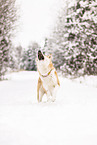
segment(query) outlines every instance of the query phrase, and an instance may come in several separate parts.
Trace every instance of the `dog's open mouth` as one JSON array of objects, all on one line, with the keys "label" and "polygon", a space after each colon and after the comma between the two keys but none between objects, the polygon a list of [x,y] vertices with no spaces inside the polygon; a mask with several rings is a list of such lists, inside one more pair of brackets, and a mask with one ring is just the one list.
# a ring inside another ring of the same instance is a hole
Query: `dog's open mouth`
[{"label": "dog's open mouth", "polygon": [[44,57],[41,51],[39,49],[38,54],[38,59],[40,60],[44,60]]}]

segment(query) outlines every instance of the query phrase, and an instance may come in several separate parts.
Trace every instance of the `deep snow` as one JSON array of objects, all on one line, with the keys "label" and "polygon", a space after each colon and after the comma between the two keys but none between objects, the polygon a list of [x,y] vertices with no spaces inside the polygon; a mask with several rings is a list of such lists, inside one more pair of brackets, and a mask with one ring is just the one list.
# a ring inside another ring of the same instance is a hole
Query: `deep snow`
[{"label": "deep snow", "polygon": [[[92,77],[88,79],[83,79],[83,81],[79,79],[73,80],[69,80],[61,76],[59,77],[61,86],[58,92],[56,101],[53,103],[49,103],[45,102],[46,98],[45,95],[42,103],[38,103],[36,97],[36,92],[38,76],[37,72],[19,72],[17,73],[13,73],[8,75],[9,80],[4,81],[0,82],[0,145],[97,145],[97,87],[94,85],[88,85],[90,81],[86,83],[84,83],[88,80],[92,80]],[[95,82],[97,82],[97,77],[95,77]]]}]

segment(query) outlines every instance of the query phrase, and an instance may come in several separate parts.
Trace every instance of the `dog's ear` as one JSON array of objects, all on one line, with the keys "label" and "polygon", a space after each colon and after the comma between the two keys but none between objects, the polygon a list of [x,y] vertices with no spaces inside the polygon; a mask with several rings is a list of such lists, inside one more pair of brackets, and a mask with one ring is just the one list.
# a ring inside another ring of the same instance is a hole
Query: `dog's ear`
[{"label": "dog's ear", "polygon": [[48,56],[50,60],[51,58],[52,60],[52,54],[51,54]]}]

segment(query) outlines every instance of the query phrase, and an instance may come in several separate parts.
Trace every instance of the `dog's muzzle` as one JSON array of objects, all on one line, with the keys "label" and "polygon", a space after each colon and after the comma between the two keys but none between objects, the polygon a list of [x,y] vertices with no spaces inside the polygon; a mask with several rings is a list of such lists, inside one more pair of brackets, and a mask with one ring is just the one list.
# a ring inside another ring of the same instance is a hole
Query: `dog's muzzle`
[{"label": "dog's muzzle", "polygon": [[41,51],[39,49],[38,54],[38,59],[40,60],[44,60],[44,57]]}]

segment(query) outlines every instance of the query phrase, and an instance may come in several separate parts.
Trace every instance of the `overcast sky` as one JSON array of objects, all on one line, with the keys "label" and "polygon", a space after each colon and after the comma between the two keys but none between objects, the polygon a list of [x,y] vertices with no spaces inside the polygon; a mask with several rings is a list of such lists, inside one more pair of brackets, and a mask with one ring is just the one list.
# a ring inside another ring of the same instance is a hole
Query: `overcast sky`
[{"label": "overcast sky", "polygon": [[21,19],[19,32],[17,34],[15,40],[14,38],[14,42],[16,45],[20,44],[25,47],[32,41],[36,41],[37,42],[41,44],[39,45],[43,45],[44,43],[44,38],[50,34],[51,33],[55,23],[56,23],[56,19],[58,11],[60,11],[60,7],[62,6],[63,2],[63,0],[18,0],[16,1],[20,4],[21,12]]}]

